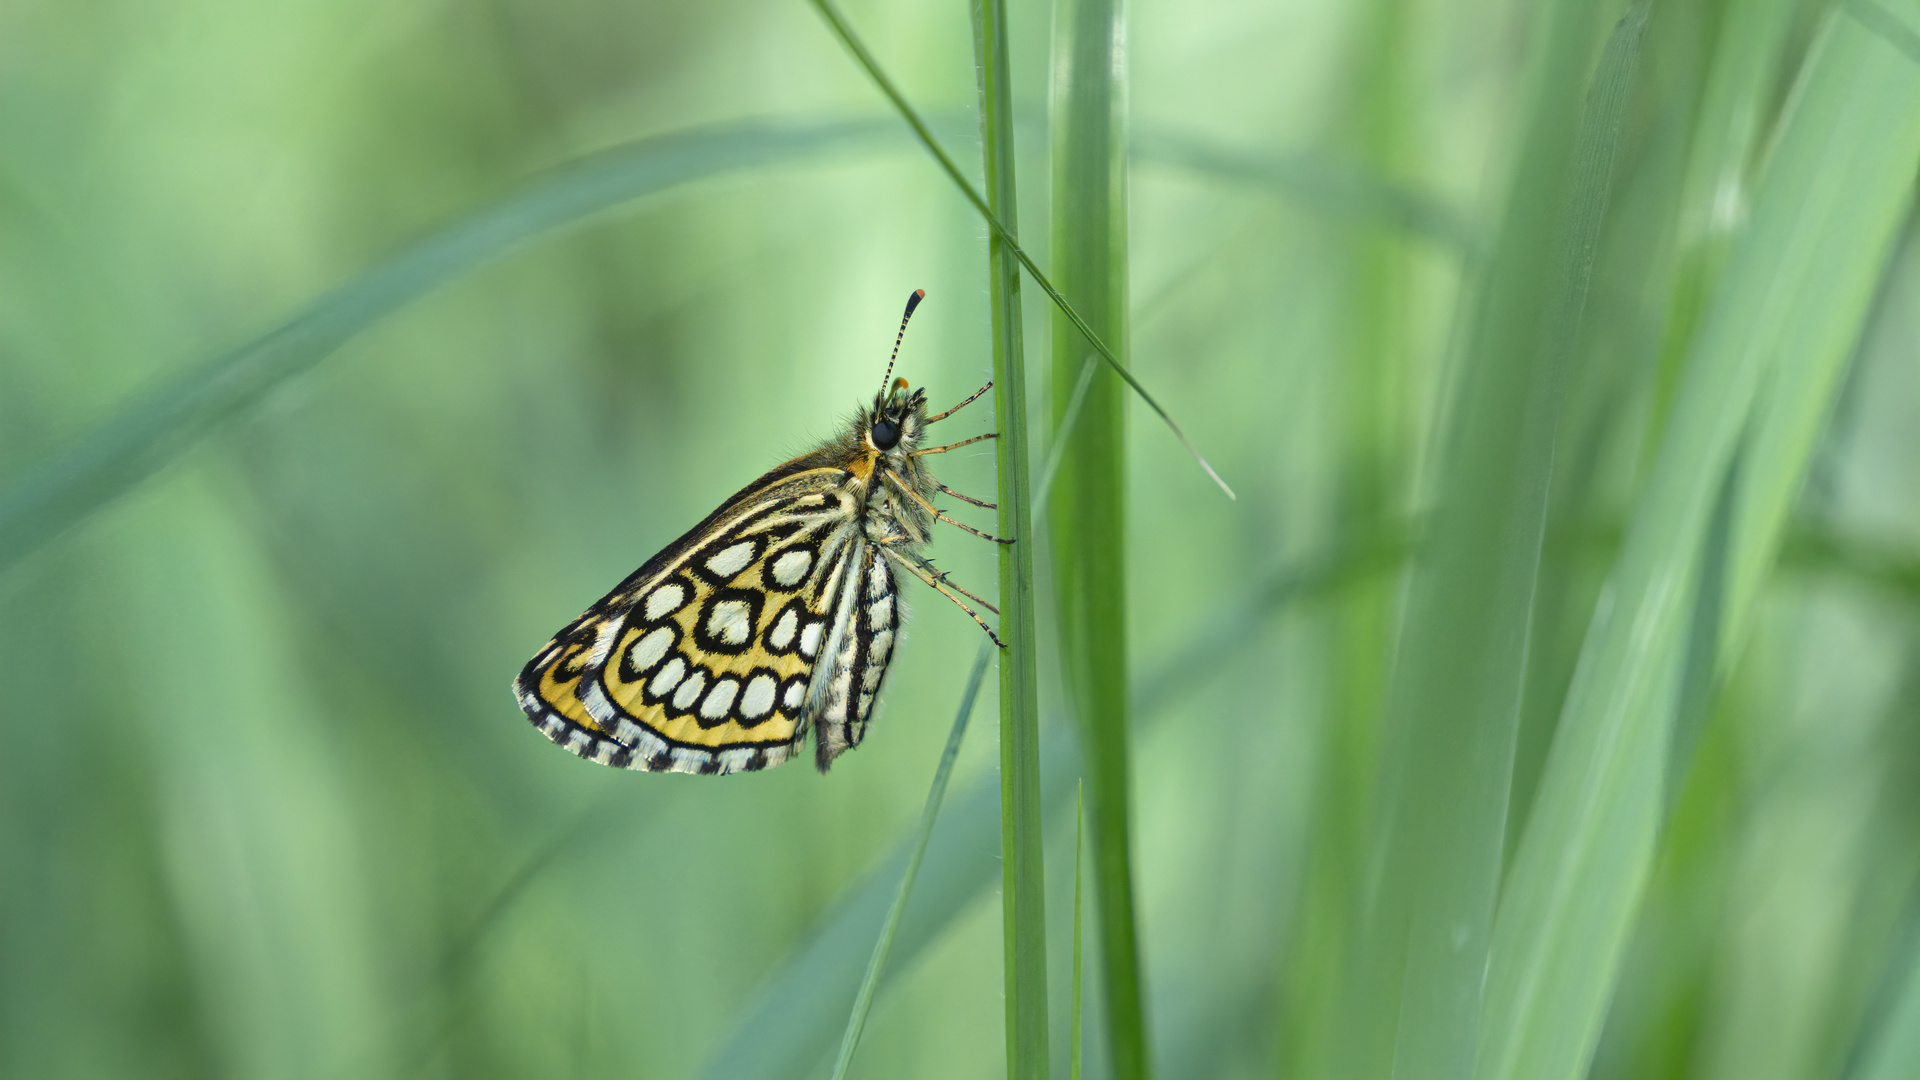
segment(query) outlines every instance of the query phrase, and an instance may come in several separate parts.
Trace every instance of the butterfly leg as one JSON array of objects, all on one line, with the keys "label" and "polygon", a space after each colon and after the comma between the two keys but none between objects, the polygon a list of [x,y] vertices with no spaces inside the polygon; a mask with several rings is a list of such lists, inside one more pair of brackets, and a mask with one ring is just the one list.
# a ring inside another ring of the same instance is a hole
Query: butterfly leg
[{"label": "butterfly leg", "polygon": [[949,495],[982,508],[997,510],[997,504],[979,500],[963,494],[936,482],[936,486],[943,492]]},{"label": "butterfly leg", "polygon": [[1010,544],[1015,540],[999,538],[976,529],[946,515],[937,509],[891,471],[885,471],[884,475],[901,492],[906,495],[936,518],[972,534],[997,543]]},{"label": "butterfly leg", "polygon": [[999,609],[951,582],[947,574],[934,568],[931,562],[911,551],[884,544],[880,549],[919,578],[953,602],[972,618],[998,647],[1006,647],[972,607],[955,595],[956,591],[974,600],[997,615]]},{"label": "butterfly leg", "polygon": [[984,386],[962,401],[950,408],[927,419],[924,423],[929,425],[952,415],[978,399],[994,386],[991,380]]},{"label": "butterfly leg", "polygon": [[933,454],[944,453],[985,439],[998,438],[998,432],[992,432],[951,444],[935,447],[925,448],[913,451],[908,456],[914,457]]}]

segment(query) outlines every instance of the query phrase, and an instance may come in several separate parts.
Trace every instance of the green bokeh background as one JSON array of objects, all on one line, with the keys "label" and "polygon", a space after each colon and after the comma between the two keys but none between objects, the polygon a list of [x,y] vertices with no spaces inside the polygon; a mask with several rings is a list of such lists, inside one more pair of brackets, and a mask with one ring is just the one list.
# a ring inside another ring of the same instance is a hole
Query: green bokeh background
[{"label": "green bokeh background", "polygon": [[[827,435],[876,384],[905,294],[925,287],[899,370],[943,408],[989,377],[985,229],[803,2],[669,3],[0,2],[0,486],[422,237],[540,182],[552,167],[647,136],[742,120],[874,120],[873,133],[792,161],[727,171],[630,202],[464,273],[241,411],[153,477],[0,573],[0,1076],[692,1076],[735,1034],[769,976],[915,822],[979,637],[962,613],[915,586],[913,619],[867,742],[823,779],[803,765],[721,780],[612,772],[555,750],[523,721],[507,682],[548,635],[744,482]],[[1505,197],[1536,3],[1280,0],[1131,7],[1133,367],[1240,495],[1227,502],[1145,410],[1135,410],[1129,471],[1133,667],[1158,692],[1135,747],[1136,872],[1153,1045],[1168,1077],[1315,1075],[1343,984],[1402,588],[1398,522],[1418,518],[1458,337],[1460,291]],[[1900,239],[1739,660],[1713,688],[1617,986],[1592,1075],[1848,1076],[1896,1000],[1920,937],[1920,424],[1920,264]],[[1637,257],[1682,227],[1658,194],[1701,134],[1685,126],[1734,4],[1656,4],[1566,412],[1575,495],[1551,519],[1514,778],[1516,836],[1604,577],[1651,461],[1675,375],[1660,353],[1667,301]],[[883,985],[853,1075],[976,1078],[1005,1069],[997,881]],[[966,5],[858,3],[846,12],[966,168],[978,168],[971,32]],[[1026,245],[1046,265],[1047,4],[1012,5]],[[1057,817],[1048,845],[1055,1030],[1063,1032],[1073,821]],[[1793,9],[1751,125],[1764,134],[1778,115],[1825,5]],[[996,580],[989,545],[949,529],[932,553],[975,592]],[[990,688],[957,769],[955,789],[994,781]],[[991,451],[936,459],[946,484],[990,497]],[[1049,311],[1027,293],[1036,402]],[[1291,566],[1318,584],[1269,604],[1259,587]],[[988,429],[984,405],[942,427],[959,437]]]}]

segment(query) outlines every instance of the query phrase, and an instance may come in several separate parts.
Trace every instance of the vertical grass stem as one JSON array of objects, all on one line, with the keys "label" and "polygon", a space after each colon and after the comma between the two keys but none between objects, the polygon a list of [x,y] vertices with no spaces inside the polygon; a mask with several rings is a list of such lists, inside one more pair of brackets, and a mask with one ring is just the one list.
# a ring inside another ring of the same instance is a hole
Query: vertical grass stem
[{"label": "vertical grass stem", "polygon": [[1017,540],[1000,548],[1001,635],[1007,646],[1000,665],[1003,924],[1007,1067],[1009,1080],[1045,1079],[1049,1071],[1042,804],[1033,576],[1033,521],[1029,499],[1029,455],[1019,261],[1015,256],[1017,197],[1007,19],[1004,0],[974,0],[972,8],[987,208],[998,227],[988,237],[995,404],[999,534]]},{"label": "vertical grass stem", "polygon": [[[1151,1076],[1132,884],[1127,652],[1125,459],[1127,386],[1103,369],[1081,391],[1085,352],[1102,339],[1124,367],[1128,348],[1128,217],[1126,39],[1123,9],[1118,0],[1056,0],[1051,65],[1052,249],[1059,290],[1082,319],[1053,321],[1051,366],[1061,464],[1049,509],[1056,616],[1067,688],[1081,730],[1092,851],[1092,888],[1108,1058],[1116,1076],[1140,1078]],[[1066,422],[1077,397],[1081,404],[1071,430]]]}]

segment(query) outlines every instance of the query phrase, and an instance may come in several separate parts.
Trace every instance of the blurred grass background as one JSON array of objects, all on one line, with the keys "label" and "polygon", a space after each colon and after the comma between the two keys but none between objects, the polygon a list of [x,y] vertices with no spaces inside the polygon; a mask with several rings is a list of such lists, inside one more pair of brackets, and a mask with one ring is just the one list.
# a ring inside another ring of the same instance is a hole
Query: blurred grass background
[{"label": "blurred grass background", "polygon": [[[0,3],[0,1073],[9,1076],[824,1076],[968,672],[979,631],[924,589],[870,740],[823,781],[803,766],[722,780],[615,773],[559,753],[527,727],[505,686],[548,634],[761,469],[827,435],[875,379],[906,291],[926,287],[900,369],[944,408],[990,373],[985,229],[804,3]],[[1920,6],[1909,2],[1279,2],[1128,7],[1130,365],[1240,493],[1228,503],[1148,414],[1134,407],[1125,461],[1133,855],[1147,1041],[1162,1076],[1449,1075],[1891,1077],[1920,1075],[1920,368],[1920,261],[1908,215],[1920,145]],[[992,1077],[1005,1069],[993,725],[975,723],[850,1076]],[[968,7],[853,2],[843,10],[966,169],[979,167]],[[1066,1073],[1076,754],[1056,655],[1042,647],[1052,1071]],[[1024,246],[1047,266],[1051,6],[1008,4]],[[990,545],[947,530],[933,554],[976,592],[995,579]],[[991,449],[938,459],[946,484],[985,497],[996,485]],[[433,261],[387,260],[460,221],[480,223]],[[1045,356],[1051,312],[1027,291],[1027,354]],[[318,324],[235,354],[319,302]],[[532,237],[492,262],[485,255],[506,220]],[[1037,363],[1031,400],[1059,405]],[[1087,1072],[1110,1069],[1096,1030]]]}]

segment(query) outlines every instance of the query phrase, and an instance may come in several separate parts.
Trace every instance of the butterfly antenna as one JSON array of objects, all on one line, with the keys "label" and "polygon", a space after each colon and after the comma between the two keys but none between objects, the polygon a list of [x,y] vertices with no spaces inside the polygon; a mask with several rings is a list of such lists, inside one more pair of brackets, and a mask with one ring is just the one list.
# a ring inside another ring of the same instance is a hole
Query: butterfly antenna
[{"label": "butterfly antenna", "polygon": [[890,359],[882,383],[880,399],[883,403],[888,396],[892,374],[907,325],[916,308],[926,295],[924,289],[916,289],[908,299]]}]

